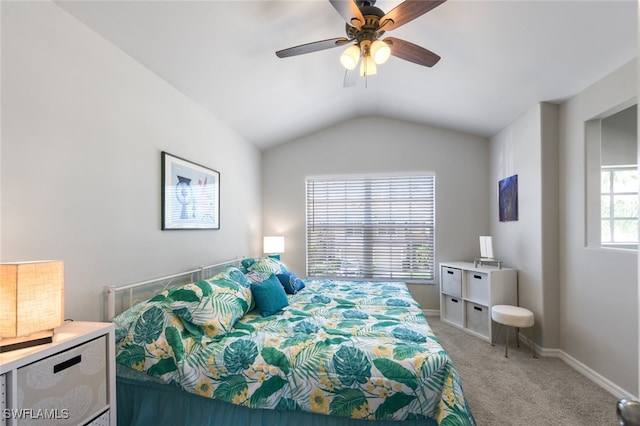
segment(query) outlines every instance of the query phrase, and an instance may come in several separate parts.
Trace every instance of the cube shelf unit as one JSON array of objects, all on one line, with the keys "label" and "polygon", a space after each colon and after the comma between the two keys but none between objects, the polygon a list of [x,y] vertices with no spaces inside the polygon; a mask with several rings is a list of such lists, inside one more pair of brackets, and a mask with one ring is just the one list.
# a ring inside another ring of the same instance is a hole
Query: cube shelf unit
[{"label": "cube shelf unit", "polygon": [[487,341],[491,341],[495,332],[491,319],[491,308],[495,305],[517,305],[517,270],[509,268],[500,268],[496,266],[480,265],[476,266],[473,262],[444,262],[440,265],[440,316],[442,321],[460,328]]}]

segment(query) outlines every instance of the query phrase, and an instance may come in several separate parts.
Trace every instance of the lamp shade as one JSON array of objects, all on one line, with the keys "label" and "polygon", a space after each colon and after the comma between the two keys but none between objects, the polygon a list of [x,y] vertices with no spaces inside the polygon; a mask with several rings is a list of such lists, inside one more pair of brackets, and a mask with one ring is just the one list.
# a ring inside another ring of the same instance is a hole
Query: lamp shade
[{"label": "lamp shade", "polygon": [[379,65],[384,63],[390,58],[391,50],[388,44],[381,40],[376,40],[371,44],[370,51],[371,55],[375,63]]},{"label": "lamp shade", "polygon": [[283,236],[265,236],[263,240],[263,252],[270,254],[277,254],[285,252],[285,240]]},{"label": "lamp shade", "polygon": [[62,261],[38,261],[34,262],[8,263],[0,264],[0,338],[11,338],[27,336],[46,330],[54,329],[62,324],[64,312],[64,267]]},{"label": "lamp shade", "polygon": [[376,64],[370,55],[367,55],[363,57],[360,67],[360,76],[367,76],[376,75],[377,71]]},{"label": "lamp shade", "polygon": [[344,51],[340,57],[340,62],[346,69],[351,70],[355,69],[360,59],[360,53],[361,55],[360,47],[356,44],[354,44],[344,50]]}]

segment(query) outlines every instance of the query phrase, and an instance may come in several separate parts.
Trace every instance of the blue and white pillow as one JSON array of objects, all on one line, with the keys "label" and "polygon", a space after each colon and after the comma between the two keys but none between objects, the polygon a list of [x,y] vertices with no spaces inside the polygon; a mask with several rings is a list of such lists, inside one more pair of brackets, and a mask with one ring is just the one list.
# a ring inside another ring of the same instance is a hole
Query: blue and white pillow
[{"label": "blue and white pillow", "polygon": [[295,274],[291,272],[286,272],[288,273],[276,274],[276,275],[282,285],[284,289],[287,294],[295,294],[299,291],[305,288],[304,281]]}]

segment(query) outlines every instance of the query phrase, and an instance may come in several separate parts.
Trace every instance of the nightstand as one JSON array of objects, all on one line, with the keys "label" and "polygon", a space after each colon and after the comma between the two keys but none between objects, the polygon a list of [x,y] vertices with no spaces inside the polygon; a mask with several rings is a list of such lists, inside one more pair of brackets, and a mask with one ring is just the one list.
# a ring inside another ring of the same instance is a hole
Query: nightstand
[{"label": "nightstand", "polygon": [[115,361],[115,344],[114,325],[110,323],[71,321],[56,329],[52,343],[13,351],[0,354],[0,426],[33,425],[75,425],[116,426]]}]

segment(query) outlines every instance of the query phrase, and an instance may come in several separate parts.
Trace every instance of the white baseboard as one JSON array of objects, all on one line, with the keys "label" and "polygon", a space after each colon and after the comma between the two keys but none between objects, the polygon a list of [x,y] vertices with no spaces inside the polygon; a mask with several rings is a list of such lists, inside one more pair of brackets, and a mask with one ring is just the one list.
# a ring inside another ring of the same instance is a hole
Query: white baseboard
[{"label": "white baseboard", "polygon": [[[543,348],[537,344],[535,344],[535,350],[538,355],[545,357],[559,358],[575,370],[583,375],[613,395],[618,398],[629,398],[638,399],[638,398],[590,368],[572,356],[560,349]],[[519,339],[522,343],[528,346],[528,339],[520,333]]]},{"label": "white baseboard", "polygon": [[[543,348],[537,344],[534,344],[536,354],[543,357],[548,357],[559,358],[571,367],[610,393],[617,398],[623,398],[640,399],[634,395],[612,382],[600,374],[590,368],[572,356],[560,349]],[[427,316],[439,315],[439,310],[423,310],[426,317]],[[521,333],[518,338],[525,346],[529,346],[529,340]]]},{"label": "white baseboard", "polygon": [[423,312],[425,316],[440,316],[440,312],[439,310],[429,309],[423,309]]},{"label": "white baseboard", "polygon": [[587,366],[570,355],[560,350],[560,359],[561,359],[577,371],[584,375],[603,388],[608,391],[617,398],[628,398],[637,399],[638,397],[623,389],[603,376],[591,369]]}]

